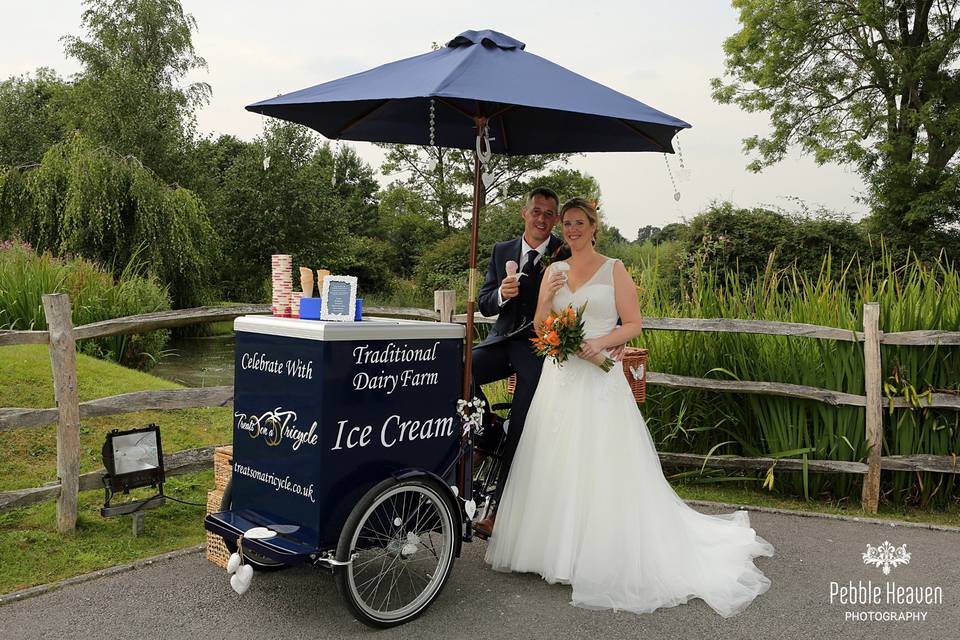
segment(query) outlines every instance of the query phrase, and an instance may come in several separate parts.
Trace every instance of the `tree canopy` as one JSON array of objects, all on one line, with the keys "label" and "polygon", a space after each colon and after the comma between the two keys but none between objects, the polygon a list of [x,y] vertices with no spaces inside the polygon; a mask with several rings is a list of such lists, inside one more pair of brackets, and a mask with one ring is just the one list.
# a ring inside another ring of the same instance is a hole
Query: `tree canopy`
[{"label": "tree canopy", "polygon": [[734,103],[750,112],[768,112],[772,128],[768,135],[755,135],[744,140],[744,149],[755,157],[749,166],[756,171],[780,161],[793,145],[812,155],[818,163],[834,162],[853,165],[869,185],[868,199],[880,229],[900,242],[909,243],[922,232],[960,220],[960,200],[956,154],[960,144],[960,82],[955,65],[960,54],[960,9],[957,1],[911,0],[733,0],[742,28],[725,42],[726,78],[713,80],[714,98],[723,103]]},{"label": "tree canopy", "polygon": [[[461,225],[469,216],[473,198],[474,172],[473,153],[463,150],[411,145],[387,144],[381,146],[388,152],[382,170],[387,175],[398,175],[397,183],[416,193],[425,206],[424,214],[441,222],[446,233]],[[487,168],[494,180],[484,191],[484,205],[494,206],[523,194],[526,184],[533,178],[565,165],[573,154],[545,154],[534,156],[494,156]]]},{"label": "tree canopy", "polygon": [[196,109],[206,103],[211,89],[206,83],[181,84],[188,72],[205,67],[205,61],[195,53],[191,37],[197,27],[194,18],[184,12],[178,0],[86,0],[82,20],[86,38],[69,35],[63,38],[66,54],[80,61],[84,68],[74,79],[64,117],[68,129],[77,129],[96,142],[106,145],[123,155],[132,155],[169,183],[182,178],[182,168],[194,136]]},{"label": "tree canopy", "polygon": [[65,137],[62,114],[63,101],[70,86],[51,69],[39,68],[34,74],[8,78],[0,83],[0,165],[28,165],[38,163],[49,146]]}]

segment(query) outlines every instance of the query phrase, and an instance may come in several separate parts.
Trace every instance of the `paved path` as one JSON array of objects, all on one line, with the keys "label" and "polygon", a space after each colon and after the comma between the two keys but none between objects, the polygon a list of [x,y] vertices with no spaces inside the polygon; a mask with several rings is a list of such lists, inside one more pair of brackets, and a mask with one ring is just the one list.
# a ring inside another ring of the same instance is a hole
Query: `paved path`
[{"label": "paved path", "polygon": [[[569,606],[569,587],[547,584],[535,576],[501,574],[488,570],[481,561],[487,545],[479,541],[466,546],[443,593],[423,617],[398,629],[375,633],[353,620],[339,601],[332,577],[314,569],[300,568],[256,576],[249,592],[241,598],[231,591],[226,574],[195,553],[0,606],[0,639],[210,638],[305,639],[372,637],[380,639],[487,638],[532,640],[542,638],[754,639],[799,638],[806,640],[908,638],[912,640],[960,638],[960,533],[956,532],[769,513],[751,513],[752,526],[777,548],[777,556],[756,561],[773,583],[771,589],[740,614],[727,620],[718,616],[700,600],[645,615],[585,610]],[[847,587],[851,581],[885,588],[888,581],[899,586],[926,586],[942,588],[942,604],[858,606],[830,603],[831,581]],[[861,562],[866,543],[877,545],[887,540],[897,545],[906,543],[912,561],[893,569],[889,576]],[[906,622],[844,621],[846,611],[926,611],[926,620]]]}]

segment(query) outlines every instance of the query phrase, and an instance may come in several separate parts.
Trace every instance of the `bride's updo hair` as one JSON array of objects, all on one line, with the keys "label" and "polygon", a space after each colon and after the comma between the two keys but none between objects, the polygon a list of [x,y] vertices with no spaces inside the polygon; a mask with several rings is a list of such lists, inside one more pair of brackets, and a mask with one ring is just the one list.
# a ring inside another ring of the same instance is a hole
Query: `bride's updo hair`
[{"label": "bride's updo hair", "polygon": [[592,242],[595,246],[597,240],[597,236],[600,230],[599,216],[594,202],[581,197],[573,197],[566,201],[562,206],[560,210],[560,222],[562,226],[564,220],[564,216],[567,211],[573,209],[578,209],[584,212],[594,230],[594,236]]}]

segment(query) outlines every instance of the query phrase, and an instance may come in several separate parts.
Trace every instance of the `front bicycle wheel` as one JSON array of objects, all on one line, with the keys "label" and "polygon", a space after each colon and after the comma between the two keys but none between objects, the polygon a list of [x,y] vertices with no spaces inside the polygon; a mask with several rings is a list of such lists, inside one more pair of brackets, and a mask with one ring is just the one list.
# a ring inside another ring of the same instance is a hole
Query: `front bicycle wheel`
[{"label": "front bicycle wheel", "polygon": [[354,508],[341,533],[337,550],[337,560],[350,563],[338,568],[336,580],[339,591],[359,620],[373,627],[392,627],[413,619],[425,611],[440,593],[450,573],[455,555],[455,536],[459,534],[458,519],[450,500],[436,483],[424,478],[416,478],[399,481],[391,478],[382,482],[369,491]]}]

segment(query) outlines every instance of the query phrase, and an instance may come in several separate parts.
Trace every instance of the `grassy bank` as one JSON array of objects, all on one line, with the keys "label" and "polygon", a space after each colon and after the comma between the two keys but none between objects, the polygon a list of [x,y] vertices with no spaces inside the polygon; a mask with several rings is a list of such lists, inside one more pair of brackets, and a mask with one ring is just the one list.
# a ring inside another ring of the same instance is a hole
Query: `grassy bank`
[{"label": "grassy bank", "polygon": [[[101,468],[101,449],[106,433],[113,429],[126,429],[144,426],[152,422],[160,425],[164,452],[169,452],[229,442],[232,422],[230,408],[208,408],[171,411],[152,411],[89,419],[81,421],[81,473]],[[0,432],[0,491],[38,486],[56,478],[56,449],[55,424],[38,428],[21,428]],[[0,348],[0,407],[24,407],[39,408],[55,406],[48,351],[45,345],[26,345]],[[123,368],[109,362],[78,354],[78,390],[81,401],[141,390],[174,388],[178,385],[144,373]]]},{"label": "grassy bank", "polygon": [[[101,518],[99,511],[104,497],[101,491],[89,491],[80,493],[78,527],[72,535],[57,534],[55,501],[0,514],[0,594],[201,543],[205,539],[201,520],[205,508],[168,501],[164,507],[147,512],[145,533],[133,538],[130,517]],[[229,442],[232,422],[230,408],[152,411],[81,421],[81,473],[102,467],[100,450],[108,430],[132,428],[155,422],[161,426],[163,448],[168,452]],[[56,451],[55,424],[38,428],[19,428],[0,433],[0,491],[37,486],[56,479]],[[0,348],[0,407],[55,407],[47,346],[31,345]],[[78,354],[78,380],[80,401],[140,390],[175,388],[173,383],[105,361]],[[212,471],[170,478],[165,488],[167,494],[185,501],[206,504],[206,492],[213,487]],[[132,493],[132,499],[152,496],[149,489]]]},{"label": "grassy bank", "polygon": [[[130,516],[104,518],[98,513],[104,499],[102,492],[90,491],[80,493],[77,528],[74,534],[63,535],[56,532],[56,502],[47,502],[0,515],[0,594],[48,583],[104,568],[124,564],[170,551],[202,543],[205,539],[202,523],[204,508],[170,501],[160,508],[145,512],[145,529],[138,537],[132,536]],[[213,486],[213,472],[206,472],[170,478],[165,486],[165,493],[186,501],[205,504],[207,491]],[[146,498],[153,494],[145,490],[133,492],[131,497]]]}]

